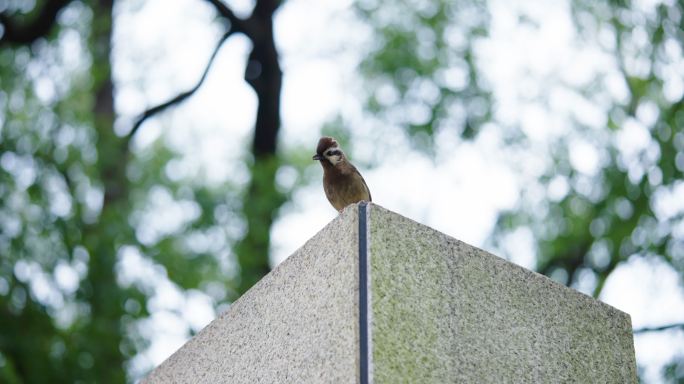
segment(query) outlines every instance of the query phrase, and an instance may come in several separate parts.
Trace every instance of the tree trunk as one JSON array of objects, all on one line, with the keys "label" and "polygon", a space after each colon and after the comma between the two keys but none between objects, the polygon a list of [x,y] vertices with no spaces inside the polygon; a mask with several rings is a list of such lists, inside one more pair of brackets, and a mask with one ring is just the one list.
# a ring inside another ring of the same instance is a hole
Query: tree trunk
[{"label": "tree trunk", "polygon": [[93,380],[98,382],[121,383],[125,382],[124,357],[121,351],[122,340],[123,292],[116,282],[115,269],[117,250],[129,236],[129,230],[127,223],[127,185],[126,168],[128,161],[128,150],[125,141],[114,133],[113,126],[115,116],[114,112],[113,89],[110,58],[111,50],[113,0],[92,0],[93,18],[90,44],[92,55],[91,75],[93,80],[94,108],[94,124],[97,137],[96,145],[98,156],[97,168],[104,193],[104,198],[101,214],[97,222],[87,227],[84,232],[84,243],[90,254],[88,274],[84,286],[85,299],[89,303],[91,320],[85,331],[84,352],[91,355],[93,377],[86,378],[87,381]]},{"label": "tree trunk", "polygon": [[270,239],[270,229],[279,208],[284,202],[283,195],[276,189],[275,176],[280,164],[277,155],[277,143],[280,126],[280,98],[282,82],[282,74],[273,33],[273,15],[281,2],[274,0],[258,0],[251,17],[247,21],[250,25],[248,36],[252,40],[253,48],[249,56],[244,78],[256,92],[258,100],[257,115],[252,147],[253,159],[251,170],[251,178],[247,193],[244,198],[243,210],[247,224],[247,233],[237,246],[236,251],[241,269],[241,279],[238,288],[238,294],[244,293],[262,277],[270,271],[269,259]]}]

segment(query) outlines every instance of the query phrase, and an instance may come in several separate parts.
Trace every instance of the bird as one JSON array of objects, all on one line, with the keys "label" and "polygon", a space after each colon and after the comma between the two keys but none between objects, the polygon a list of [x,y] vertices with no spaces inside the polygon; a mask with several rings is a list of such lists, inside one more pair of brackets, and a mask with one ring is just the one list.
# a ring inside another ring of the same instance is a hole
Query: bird
[{"label": "bird", "polygon": [[326,196],[328,200],[335,209],[340,212],[348,205],[364,201],[372,201],[370,191],[363,177],[354,165],[349,161],[337,142],[334,138],[325,136],[320,138],[317,146],[316,153],[311,160],[318,160],[323,168],[323,185]]}]

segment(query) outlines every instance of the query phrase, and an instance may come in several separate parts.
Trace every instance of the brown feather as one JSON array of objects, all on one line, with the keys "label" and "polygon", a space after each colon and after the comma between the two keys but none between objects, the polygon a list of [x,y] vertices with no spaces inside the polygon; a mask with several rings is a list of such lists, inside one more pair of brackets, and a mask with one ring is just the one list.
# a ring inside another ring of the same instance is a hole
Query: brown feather
[{"label": "brown feather", "polygon": [[321,137],[318,143],[316,151],[318,155],[323,155],[324,152],[329,148],[333,147],[337,147],[339,146],[337,142],[334,138],[330,137]]}]

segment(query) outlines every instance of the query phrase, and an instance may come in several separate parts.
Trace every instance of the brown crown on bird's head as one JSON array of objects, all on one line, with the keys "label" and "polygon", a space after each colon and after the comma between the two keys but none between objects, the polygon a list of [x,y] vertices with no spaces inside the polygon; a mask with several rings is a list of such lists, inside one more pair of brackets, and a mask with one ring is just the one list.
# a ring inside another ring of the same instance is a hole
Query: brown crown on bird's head
[{"label": "brown crown on bird's head", "polygon": [[321,137],[318,143],[316,153],[317,151],[317,154],[322,156],[325,151],[329,148],[334,147],[339,147],[338,143],[337,142],[334,138],[330,137]]}]

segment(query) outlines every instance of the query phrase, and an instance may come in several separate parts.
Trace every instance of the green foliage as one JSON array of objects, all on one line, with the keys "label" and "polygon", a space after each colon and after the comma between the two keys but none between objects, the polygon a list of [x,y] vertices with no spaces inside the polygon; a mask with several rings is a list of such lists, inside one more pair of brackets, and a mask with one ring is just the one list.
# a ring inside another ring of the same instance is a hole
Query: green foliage
[{"label": "green foliage", "polygon": [[[2,126],[0,133],[0,219],[0,284],[2,288],[0,296],[0,324],[1,382],[24,382],[67,381],[79,367],[76,355],[65,353],[66,346],[71,345],[74,338],[69,330],[76,327],[77,321],[69,319],[71,308],[67,305],[75,302],[73,290],[62,290],[55,285],[54,271],[61,265],[77,263],[70,247],[81,237],[80,228],[73,220],[80,216],[82,207],[77,202],[75,180],[93,164],[84,156],[91,144],[81,128],[67,116],[61,121],[58,108],[52,109],[52,105],[69,104],[73,94],[66,92],[58,100],[42,99],[35,93],[36,85],[52,68],[60,66],[62,58],[54,47],[42,43],[31,50],[24,47],[0,51],[1,66],[0,115]],[[47,65],[27,74],[25,68],[36,68],[33,56],[44,58]]]},{"label": "green foliage", "polygon": [[[628,3],[620,5],[598,2],[575,2],[575,17],[585,33],[594,36],[601,32],[614,35],[613,49],[608,52],[615,56],[628,90],[626,100],[614,102],[607,111],[609,130],[591,138],[603,153],[600,168],[594,175],[587,175],[562,164],[569,164],[572,148],[553,152],[554,163],[540,181],[548,189],[551,183],[562,180],[570,186],[567,192],[559,201],[546,200],[545,207],[528,207],[503,215],[500,221],[503,232],[521,225],[529,225],[539,234],[538,269],[547,275],[560,268],[566,272],[568,284],[575,283],[582,272],[589,272],[597,278],[593,294],[598,296],[608,275],[621,263],[634,256],[660,258],[684,274],[683,238],[676,236],[673,230],[682,217],[682,212],[666,212],[670,209],[659,208],[664,197],[676,193],[681,186],[684,167],[682,120],[684,100],[681,94],[674,97],[666,93],[667,68],[682,62],[681,54],[672,56],[664,45],[682,41],[681,33],[675,27],[683,10],[677,5],[670,6],[660,5],[650,11]],[[641,126],[648,134],[648,141],[635,153],[627,153],[619,147],[620,136],[633,125]],[[589,137],[593,132],[580,127],[563,139],[568,141],[577,136]],[[637,40],[634,31],[643,31],[654,38],[648,43]],[[645,113],[657,114],[650,123]],[[641,61],[644,65],[636,66],[635,61]]]},{"label": "green foliage", "polygon": [[684,383],[684,358],[678,360],[679,361],[668,364],[664,369],[664,377],[668,383],[679,384]]},{"label": "green foliage", "polygon": [[246,236],[236,244],[235,250],[241,270],[238,294],[244,293],[270,271],[269,259],[270,247],[270,230],[279,208],[284,202],[284,196],[278,189],[274,181],[280,165],[280,159],[276,156],[267,156],[256,159],[250,170],[252,177],[244,199],[242,209],[247,226],[247,230],[250,236]]},{"label": "green foliage", "polygon": [[[137,324],[149,315],[148,301],[157,288],[149,281],[160,276],[129,276],[134,271],[126,270],[124,254],[135,253],[155,267],[155,271],[181,289],[199,289],[209,294],[216,304],[233,299],[234,264],[229,257],[233,242],[239,238],[239,188],[233,185],[208,185],[198,178],[178,178],[168,165],[181,157],[166,146],[163,139],[139,149],[115,133],[110,59],[111,15],[104,2],[72,3],[68,11],[79,15],[56,27],[48,39],[40,39],[30,46],[1,46],[0,57],[0,382],[15,383],[82,382],[125,382],[125,363],[147,347],[148,334],[142,334]],[[157,215],[180,206],[189,215],[167,232],[150,232]],[[65,40],[76,38],[80,52],[64,50]]]},{"label": "green foliage", "polygon": [[468,2],[403,0],[397,1],[368,0],[359,2],[357,8],[364,21],[374,30],[373,42],[366,57],[361,64],[360,69],[366,80],[366,105],[369,112],[381,119],[383,124],[408,134],[415,148],[430,153],[434,152],[434,141],[442,131],[448,131],[467,139],[475,137],[480,130],[482,124],[491,118],[491,100],[490,91],[479,75],[474,58],[474,44],[487,33],[489,18],[485,1],[472,1]]}]

